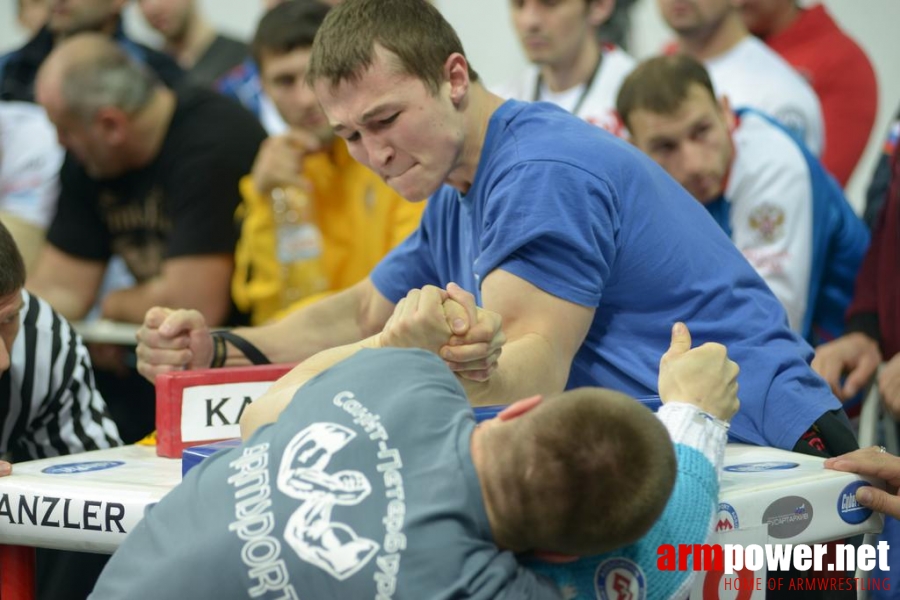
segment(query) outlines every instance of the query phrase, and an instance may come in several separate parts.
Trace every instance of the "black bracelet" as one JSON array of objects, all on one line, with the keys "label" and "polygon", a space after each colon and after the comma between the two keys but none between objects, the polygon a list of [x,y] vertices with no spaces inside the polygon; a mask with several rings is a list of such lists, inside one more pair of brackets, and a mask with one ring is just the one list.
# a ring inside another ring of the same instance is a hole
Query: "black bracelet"
[{"label": "black bracelet", "polygon": [[[215,344],[213,362],[211,366],[213,368],[223,367],[227,359],[227,349],[226,342],[230,342],[234,346],[243,353],[246,358],[254,365],[266,365],[272,363],[259,349],[246,339],[230,331],[220,330],[211,333]],[[219,357],[219,351],[218,344],[221,344],[221,357]]]},{"label": "black bracelet", "polygon": [[220,368],[224,366],[227,358],[227,350],[226,343],[223,337],[217,334],[220,332],[213,332],[211,335],[214,346],[213,349],[213,356],[211,361],[210,368]]}]

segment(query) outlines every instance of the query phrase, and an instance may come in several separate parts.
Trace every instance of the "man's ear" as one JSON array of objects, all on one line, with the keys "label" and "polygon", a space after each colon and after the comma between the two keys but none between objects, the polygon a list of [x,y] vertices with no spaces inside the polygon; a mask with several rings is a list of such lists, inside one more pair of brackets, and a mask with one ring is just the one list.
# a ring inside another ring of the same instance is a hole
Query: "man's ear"
[{"label": "man's ear", "polygon": [[94,118],[94,124],[99,130],[105,142],[111,146],[117,146],[122,145],[127,135],[127,131],[129,123],[129,117],[120,109],[113,107],[105,107],[98,110]]},{"label": "man's ear", "polygon": [[450,96],[451,100],[455,106],[459,106],[466,97],[470,83],[467,60],[461,53],[452,53],[445,62],[444,71],[445,80],[450,83]]},{"label": "man's ear", "polygon": [[498,414],[496,418],[501,421],[508,421],[518,417],[526,413],[534,408],[543,400],[543,396],[539,395],[536,395],[531,397],[519,400],[511,404]]}]

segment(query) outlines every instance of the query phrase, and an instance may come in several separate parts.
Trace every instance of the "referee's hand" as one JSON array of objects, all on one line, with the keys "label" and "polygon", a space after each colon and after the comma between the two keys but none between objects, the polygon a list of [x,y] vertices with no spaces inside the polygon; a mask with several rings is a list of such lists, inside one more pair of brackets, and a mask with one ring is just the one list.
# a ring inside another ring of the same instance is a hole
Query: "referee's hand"
[{"label": "referee's hand", "polygon": [[884,479],[887,489],[886,491],[873,486],[860,487],[856,493],[856,497],[860,504],[879,512],[895,517],[900,519],[900,498],[897,494],[900,486],[900,458],[884,451],[883,447],[874,446],[854,451],[840,456],[829,458],[824,462],[824,467],[835,470],[854,473]]}]

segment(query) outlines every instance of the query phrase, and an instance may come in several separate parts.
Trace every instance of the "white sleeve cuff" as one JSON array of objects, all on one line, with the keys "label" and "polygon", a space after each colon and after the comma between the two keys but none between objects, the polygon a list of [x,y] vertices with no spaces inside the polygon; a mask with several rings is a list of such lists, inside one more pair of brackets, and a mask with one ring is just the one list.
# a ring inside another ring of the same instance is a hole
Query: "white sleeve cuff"
[{"label": "white sleeve cuff", "polygon": [[720,473],[723,465],[725,447],[727,440],[728,424],[704,412],[694,405],[680,402],[668,402],[659,409],[657,415],[668,431],[673,443],[686,445],[700,451],[716,467],[716,473]]}]

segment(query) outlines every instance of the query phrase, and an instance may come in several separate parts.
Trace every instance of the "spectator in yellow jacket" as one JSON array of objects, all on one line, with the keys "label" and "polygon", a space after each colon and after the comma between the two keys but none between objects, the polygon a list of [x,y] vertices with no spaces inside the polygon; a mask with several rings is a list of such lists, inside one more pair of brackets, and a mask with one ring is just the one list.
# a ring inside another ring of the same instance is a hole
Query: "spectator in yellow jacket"
[{"label": "spectator in yellow jacket", "polygon": [[[304,81],[313,39],[330,7],[319,0],[290,0],[271,9],[260,22],[251,47],[259,68],[263,88],[291,129],[286,134],[268,138],[261,147],[250,174],[240,181],[242,230],[236,253],[236,267],[231,290],[236,306],[249,313],[254,324],[267,322],[325,293],[339,291],[363,279],[381,258],[417,227],[425,204],[408,202],[350,156],[343,141],[334,137],[314,94]],[[315,270],[281,260],[278,227],[274,207],[290,190],[299,190],[309,199],[311,220],[320,235],[321,254]],[[318,277],[321,281],[296,281]]]}]

